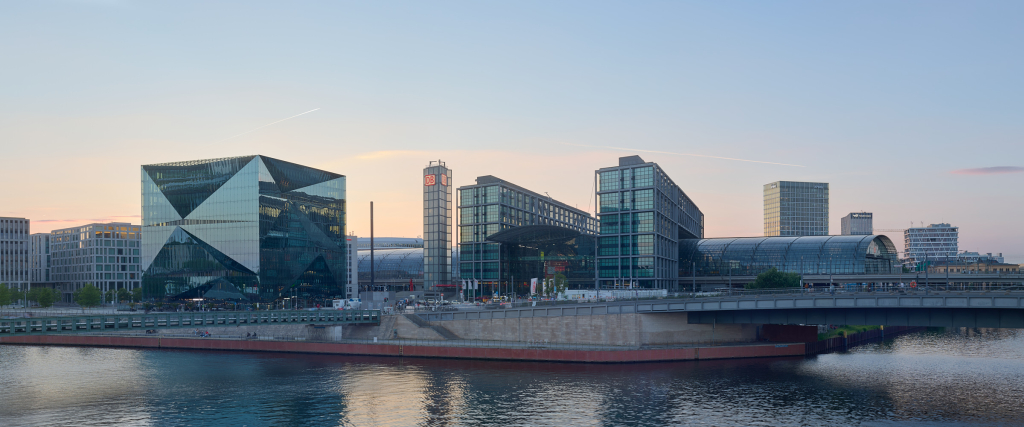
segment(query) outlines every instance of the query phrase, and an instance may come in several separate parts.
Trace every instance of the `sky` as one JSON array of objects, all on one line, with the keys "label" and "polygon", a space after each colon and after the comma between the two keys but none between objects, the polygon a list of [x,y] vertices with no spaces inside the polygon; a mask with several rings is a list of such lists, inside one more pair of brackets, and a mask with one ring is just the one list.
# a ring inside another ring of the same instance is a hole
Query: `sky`
[{"label": "sky", "polygon": [[[566,1],[464,2],[224,2],[80,0],[0,2],[0,216],[30,217],[33,233],[105,220],[140,223],[141,164],[260,154],[347,175],[349,232],[369,234],[369,201],[375,202],[375,235],[411,237],[422,235],[422,169],[433,159],[452,167],[455,186],[473,184],[476,176],[493,175],[592,212],[594,169],[616,165],[619,156],[634,155],[658,163],[704,212],[706,237],[762,236],[762,185],[779,180],[829,182],[831,234],[840,233],[840,218],[850,212],[873,211],[876,230],[944,222],[960,227],[960,250],[1003,253],[1008,262],[1024,262],[1024,155],[1024,2],[901,1],[807,2]],[[902,233],[886,232],[898,246],[902,248]]]}]

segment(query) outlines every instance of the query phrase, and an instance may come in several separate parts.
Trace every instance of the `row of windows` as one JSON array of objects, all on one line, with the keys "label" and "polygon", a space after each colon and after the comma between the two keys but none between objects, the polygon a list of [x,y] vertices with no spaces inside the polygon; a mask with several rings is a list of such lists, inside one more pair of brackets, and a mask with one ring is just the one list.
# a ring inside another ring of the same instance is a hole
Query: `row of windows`
[{"label": "row of windows", "polygon": [[636,210],[654,209],[654,190],[648,189],[646,190],[639,190],[598,194],[600,213]]},{"label": "row of windows", "polygon": [[648,187],[654,185],[654,178],[653,167],[648,166],[632,169],[623,169],[603,172],[599,173],[599,191],[603,191],[623,189],[643,187]]},{"label": "row of windows", "polygon": [[608,258],[598,259],[598,274],[600,278],[639,277],[654,277],[655,259],[652,257],[636,257],[634,258]]},{"label": "row of windows", "polygon": [[611,234],[644,233],[654,232],[654,212],[642,212],[630,214],[628,213],[616,214],[600,215],[600,234]]}]

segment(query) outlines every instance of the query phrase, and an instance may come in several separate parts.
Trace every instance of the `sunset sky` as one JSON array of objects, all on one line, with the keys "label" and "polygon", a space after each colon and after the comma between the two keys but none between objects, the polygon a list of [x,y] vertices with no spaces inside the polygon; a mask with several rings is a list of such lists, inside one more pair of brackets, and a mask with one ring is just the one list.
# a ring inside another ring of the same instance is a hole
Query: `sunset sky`
[{"label": "sunset sky", "polygon": [[[1004,253],[1008,262],[1024,262],[1024,39],[1024,2],[901,1],[801,2],[143,2],[95,1],[0,2],[0,216],[30,217],[33,233],[105,220],[140,223],[140,164],[260,154],[347,175],[350,231],[367,236],[369,201],[375,202],[377,236],[421,236],[422,168],[438,158],[452,168],[455,186],[471,184],[477,175],[494,175],[578,207],[593,210],[593,170],[617,164],[617,157],[634,154],[659,163],[705,212],[707,237],[762,235],[762,184],[778,180],[821,181],[831,183],[831,232],[838,235],[841,217],[852,211],[874,212],[875,228],[892,229],[946,221],[960,227],[960,250]],[[902,234],[885,232],[901,247]]]}]

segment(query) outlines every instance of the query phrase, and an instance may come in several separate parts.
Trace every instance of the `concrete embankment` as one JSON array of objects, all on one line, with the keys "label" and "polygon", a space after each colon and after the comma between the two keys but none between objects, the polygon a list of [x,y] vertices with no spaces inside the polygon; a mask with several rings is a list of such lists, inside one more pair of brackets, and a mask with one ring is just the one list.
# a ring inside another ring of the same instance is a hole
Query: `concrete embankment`
[{"label": "concrete embankment", "polygon": [[546,348],[503,348],[464,346],[401,345],[384,342],[372,344],[333,342],[281,341],[259,340],[148,337],[131,336],[62,335],[26,335],[0,337],[0,344],[92,346],[202,350],[218,350],[329,354],[349,355],[503,360],[601,363],[616,363],[703,360],[738,358],[801,356],[805,354],[804,344],[760,344],[647,349],[593,350]]}]

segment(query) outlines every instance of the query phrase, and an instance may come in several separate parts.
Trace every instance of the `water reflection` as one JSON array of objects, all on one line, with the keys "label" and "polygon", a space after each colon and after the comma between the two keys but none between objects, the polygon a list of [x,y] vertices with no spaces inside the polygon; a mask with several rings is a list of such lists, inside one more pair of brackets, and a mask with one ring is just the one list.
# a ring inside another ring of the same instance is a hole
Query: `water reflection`
[{"label": "water reflection", "polygon": [[857,348],[850,352],[809,358],[763,359],[623,365],[588,365],[275,354],[0,346],[0,425],[317,425],[368,426],[551,425],[846,425],[906,423],[1016,424],[1024,420],[1024,335],[1015,330],[957,330],[922,333]]}]

